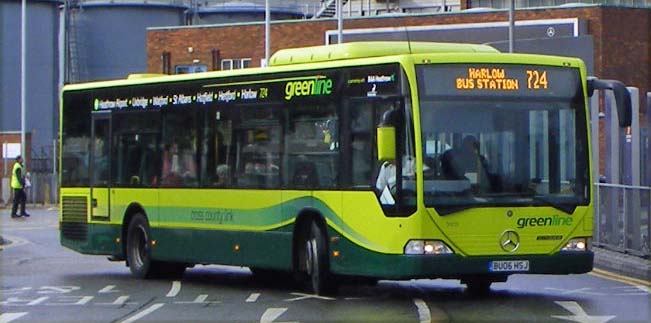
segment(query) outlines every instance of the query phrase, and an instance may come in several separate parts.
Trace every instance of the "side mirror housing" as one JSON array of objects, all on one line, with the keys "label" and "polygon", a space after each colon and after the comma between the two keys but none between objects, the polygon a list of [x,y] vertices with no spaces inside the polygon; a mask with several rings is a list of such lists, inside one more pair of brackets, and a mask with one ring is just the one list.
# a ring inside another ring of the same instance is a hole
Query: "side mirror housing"
[{"label": "side mirror housing", "polygon": [[395,160],[396,154],[395,128],[395,127],[390,126],[381,126],[377,128],[377,142],[378,160],[384,161]]},{"label": "side mirror housing", "polygon": [[622,82],[615,80],[603,80],[593,77],[589,77],[587,83],[587,88],[588,96],[592,96],[595,90],[612,90],[614,94],[620,127],[627,127],[631,126],[632,120],[632,104],[630,94],[627,88]]}]

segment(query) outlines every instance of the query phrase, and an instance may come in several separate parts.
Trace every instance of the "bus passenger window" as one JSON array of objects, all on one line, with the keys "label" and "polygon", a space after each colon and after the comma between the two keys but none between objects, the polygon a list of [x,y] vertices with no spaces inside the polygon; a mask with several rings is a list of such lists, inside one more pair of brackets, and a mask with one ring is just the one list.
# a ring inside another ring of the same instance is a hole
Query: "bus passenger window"
[{"label": "bus passenger window", "polygon": [[164,149],[162,161],[163,169],[161,181],[162,186],[173,187],[193,187],[197,185],[197,161],[196,163],[197,151],[196,114],[189,111],[175,111],[163,113],[163,141]]},{"label": "bus passenger window", "polygon": [[338,180],[339,144],[339,122],[334,105],[308,105],[297,107],[289,112],[288,128],[285,134],[287,150],[285,157],[289,170],[286,180],[287,185],[291,188],[304,189],[332,188],[337,186]]}]

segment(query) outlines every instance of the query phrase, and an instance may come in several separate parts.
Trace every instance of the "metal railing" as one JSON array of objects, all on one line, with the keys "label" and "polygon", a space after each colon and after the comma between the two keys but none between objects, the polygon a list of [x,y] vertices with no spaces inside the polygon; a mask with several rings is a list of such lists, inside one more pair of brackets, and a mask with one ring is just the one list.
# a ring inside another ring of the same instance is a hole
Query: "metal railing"
[{"label": "metal railing", "polygon": [[651,255],[651,187],[597,183],[595,183],[595,208],[593,245],[646,258]]}]

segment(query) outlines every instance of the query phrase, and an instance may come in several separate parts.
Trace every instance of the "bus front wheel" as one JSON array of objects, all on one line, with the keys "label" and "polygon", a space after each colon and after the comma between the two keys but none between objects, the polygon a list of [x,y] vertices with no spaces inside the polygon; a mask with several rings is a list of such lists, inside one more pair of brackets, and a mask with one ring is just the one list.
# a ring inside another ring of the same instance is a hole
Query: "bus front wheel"
[{"label": "bus front wheel", "polygon": [[318,295],[326,294],[331,292],[335,289],[334,282],[329,271],[329,260],[325,236],[323,232],[315,222],[311,222],[309,232],[305,243],[306,257],[305,256],[307,273],[309,278],[309,284],[313,292]]}]

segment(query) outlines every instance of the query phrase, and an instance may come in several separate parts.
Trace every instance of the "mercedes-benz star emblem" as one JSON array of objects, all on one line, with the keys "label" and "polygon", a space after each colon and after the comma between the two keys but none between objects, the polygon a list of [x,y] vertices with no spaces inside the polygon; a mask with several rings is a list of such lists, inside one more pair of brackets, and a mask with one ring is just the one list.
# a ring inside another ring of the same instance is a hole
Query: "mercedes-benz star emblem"
[{"label": "mercedes-benz star emblem", "polygon": [[499,243],[501,248],[505,251],[510,253],[515,252],[518,248],[520,244],[520,238],[518,234],[514,231],[512,230],[505,230],[501,235],[499,239]]}]

